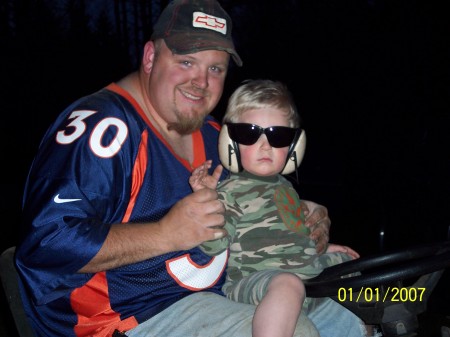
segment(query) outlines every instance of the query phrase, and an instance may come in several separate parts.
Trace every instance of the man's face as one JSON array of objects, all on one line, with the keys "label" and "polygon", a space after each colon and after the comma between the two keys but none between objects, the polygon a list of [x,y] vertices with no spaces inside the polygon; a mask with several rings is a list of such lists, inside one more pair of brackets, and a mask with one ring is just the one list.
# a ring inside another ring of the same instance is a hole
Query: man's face
[{"label": "man's face", "polygon": [[230,56],[227,52],[214,50],[201,51],[193,54],[181,55],[173,54],[163,42],[158,57],[154,60],[150,76],[149,91],[150,100],[157,114],[168,123],[168,128],[176,131],[181,134],[189,134],[201,127],[204,119],[217,105],[222,94]]}]

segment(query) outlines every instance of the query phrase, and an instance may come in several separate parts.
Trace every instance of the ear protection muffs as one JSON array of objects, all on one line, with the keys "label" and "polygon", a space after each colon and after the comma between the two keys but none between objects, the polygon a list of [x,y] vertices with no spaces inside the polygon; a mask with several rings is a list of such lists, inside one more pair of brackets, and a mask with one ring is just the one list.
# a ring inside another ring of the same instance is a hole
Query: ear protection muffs
[{"label": "ear protection muffs", "polygon": [[295,171],[300,165],[303,159],[306,145],[306,135],[304,130],[300,129],[299,130],[289,148],[288,154],[285,166],[281,173],[282,175],[286,175],[291,173]]},{"label": "ear protection muffs", "polygon": [[225,168],[231,172],[236,173],[242,171],[242,166],[240,160],[240,156],[238,144],[229,137],[228,131],[228,127],[225,123],[221,129],[218,140],[219,158],[222,164]]},{"label": "ear protection muffs", "polygon": [[[243,169],[241,164],[239,148],[238,144],[229,137],[227,124],[224,124],[220,130],[218,142],[219,158],[224,168],[234,173],[241,172]],[[290,146],[285,166],[281,173],[281,174],[286,175],[295,171],[299,167],[304,155],[306,144],[306,138],[305,131],[300,129]]]}]

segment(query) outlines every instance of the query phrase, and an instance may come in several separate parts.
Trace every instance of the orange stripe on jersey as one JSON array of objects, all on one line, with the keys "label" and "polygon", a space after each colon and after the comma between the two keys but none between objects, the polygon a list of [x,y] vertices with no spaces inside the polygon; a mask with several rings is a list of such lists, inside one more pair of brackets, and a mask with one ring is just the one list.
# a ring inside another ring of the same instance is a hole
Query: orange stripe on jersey
[{"label": "orange stripe on jersey", "polygon": [[[194,159],[192,165],[193,169],[199,166],[205,162],[206,158],[205,152],[204,149],[205,148],[204,144],[203,137],[200,131],[197,131],[192,134],[194,157]],[[190,166],[189,169],[191,170]]]},{"label": "orange stripe on jersey", "polygon": [[209,124],[214,127],[217,131],[220,131],[221,130],[221,126],[218,122],[210,120],[209,119],[208,124]]},{"label": "orange stripe on jersey", "polygon": [[142,135],[137,156],[133,167],[132,180],[132,187],[130,199],[128,206],[122,221],[124,223],[128,222],[135,205],[136,200],[143,182],[148,162],[147,152],[148,136],[148,132],[149,131],[145,130]]},{"label": "orange stripe on jersey", "polygon": [[78,322],[74,328],[75,335],[79,337],[103,337],[112,336],[113,330],[126,331],[135,327],[139,324],[133,316],[121,321],[120,314],[113,311],[110,305],[106,276],[106,272],[99,272],[92,277],[83,287],[75,289],[72,293],[70,299],[72,308],[78,317]]}]

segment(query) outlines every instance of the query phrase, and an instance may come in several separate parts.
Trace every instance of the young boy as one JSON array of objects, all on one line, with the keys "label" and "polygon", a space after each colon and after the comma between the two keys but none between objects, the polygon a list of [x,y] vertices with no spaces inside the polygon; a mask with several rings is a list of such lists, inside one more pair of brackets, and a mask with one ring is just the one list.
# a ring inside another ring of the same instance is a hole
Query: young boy
[{"label": "young boy", "polygon": [[[303,156],[305,141],[304,131],[300,127],[299,118],[295,104],[286,86],[281,83],[268,80],[252,80],[244,83],[230,97],[219,140],[219,151],[222,164],[232,172],[229,178],[218,185],[219,199],[224,201],[227,237],[203,243],[200,248],[209,255],[217,255],[228,248],[230,253],[227,269],[227,280],[223,287],[224,294],[232,300],[257,305],[253,321],[253,336],[292,336],[303,305],[311,305],[312,299],[305,300],[305,290],[302,280],[316,276],[326,267],[360,256],[349,247],[330,244],[325,254],[318,255],[315,248],[315,242],[309,238],[309,230],[304,224],[304,213],[297,193],[290,182],[282,176],[297,169]],[[212,162],[208,161],[193,171],[189,182],[194,191],[205,187],[216,188],[222,170],[219,165],[211,176],[207,174]]]}]

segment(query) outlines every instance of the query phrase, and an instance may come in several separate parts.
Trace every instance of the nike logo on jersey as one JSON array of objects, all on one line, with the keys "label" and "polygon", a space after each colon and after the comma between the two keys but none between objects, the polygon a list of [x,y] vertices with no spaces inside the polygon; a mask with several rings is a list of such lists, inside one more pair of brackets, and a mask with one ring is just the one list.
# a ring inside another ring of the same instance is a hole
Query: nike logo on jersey
[{"label": "nike logo on jersey", "polygon": [[78,201],[82,199],[63,199],[59,197],[59,194],[54,197],[54,202],[57,203],[64,203]]}]

